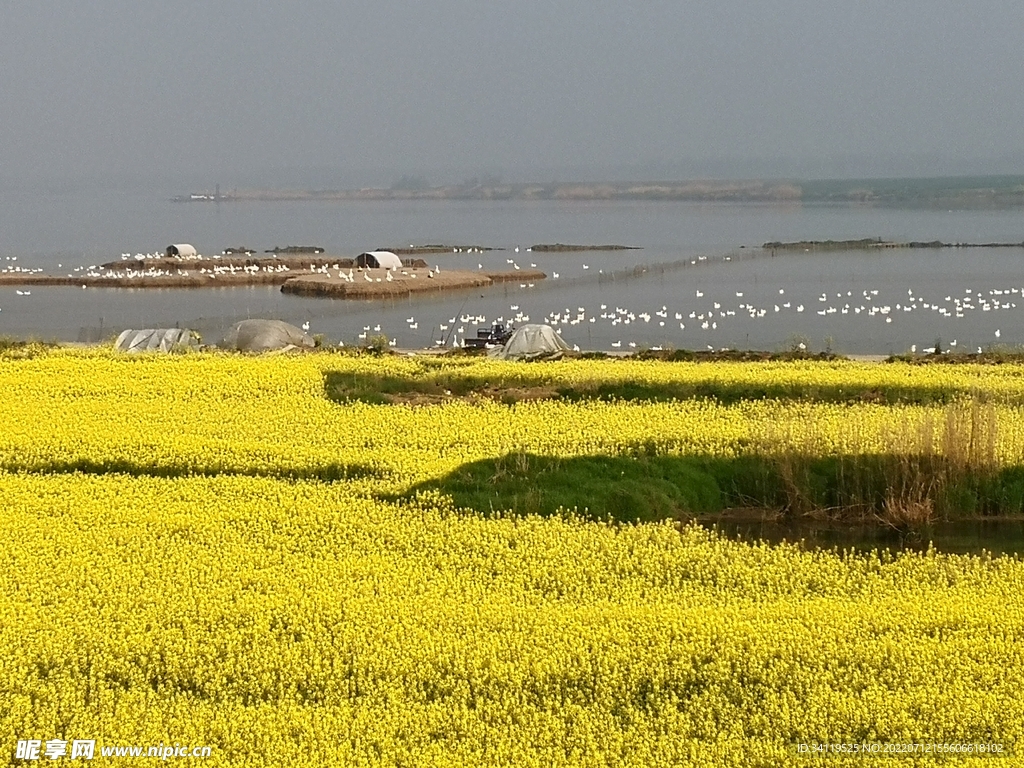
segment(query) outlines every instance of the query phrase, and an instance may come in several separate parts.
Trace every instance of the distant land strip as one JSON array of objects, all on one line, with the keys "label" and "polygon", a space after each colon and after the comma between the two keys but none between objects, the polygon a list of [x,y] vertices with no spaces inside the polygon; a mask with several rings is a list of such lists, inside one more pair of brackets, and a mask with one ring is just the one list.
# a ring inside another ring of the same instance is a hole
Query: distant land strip
[{"label": "distant land strip", "polygon": [[955,208],[1024,207],[1024,176],[980,176],[974,177],[838,180],[699,180],[683,181],[506,183],[472,180],[457,184],[431,186],[419,180],[414,184],[405,179],[391,187],[332,190],[296,190],[265,188],[194,192],[172,198],[173,202],[220,203],[259,201],[363,201],[454,200],[657,201],[803,203]]},{"label": "distant land strip", "polygon": [[503,249],[496,249],[492,247],[476,245],[463,246],[455,245],[429,244],[423,245],[411,245],[407,247],[390,247],[374,249],[391,252],[399,256],[406,255],[452,253],[461,253],[486,252]]},{"label": "distant land strip", "polygon": [[1024,242],[954,243],[937,240],[931,241],[909,241],[905,242],[887,241],[880,238],[868,238],[853,240],[829,240],[819,241],[815,240],[786,242],[765,242],[761,248],[768,250],[840,251],[844,250],[915,248],[927,249],[950,248],[1024,248]]},{"label": "distant land strip", "polygon": [[641,250],[640,246],[615,245],[611,244],[603,245],[578,245],[555,243],[557,244],[539,244],[531,246],[528,250],[536,252],[568,252],[601,251]]},{"label": "distant land strip", "polygon": [[[378,249],[392,252],[398,255],[408,255],[454,253],[480,253],[498,250],[502,251],[507,249],[475,245],[467,246],[457,246],[435,245],[411,245],[407,247],[393,247]],[[642,246],[632,246],[616,244],[605,244],[595,245],[555,243],[551,244],[536,244],[525,249],[529,251],[550,253],[563,252],[618,251],[629,250],[641,250]]]},{"label": "distant land strip", "polygon": [[342,201],[435,200],[559,200],[567,201],[610,200],[778,201],[799,200],[801,192],[799,187],[786,183],[755,181],[751,182],[619,183],[579,184],[575,183],[484,185],[455,185],[411,189],[399,188],[367,188],[352,190],[288,190],[258,189],[236,190],[229,193],[198,192],[172,198],[173,202],[187,203],[266,201]]}]

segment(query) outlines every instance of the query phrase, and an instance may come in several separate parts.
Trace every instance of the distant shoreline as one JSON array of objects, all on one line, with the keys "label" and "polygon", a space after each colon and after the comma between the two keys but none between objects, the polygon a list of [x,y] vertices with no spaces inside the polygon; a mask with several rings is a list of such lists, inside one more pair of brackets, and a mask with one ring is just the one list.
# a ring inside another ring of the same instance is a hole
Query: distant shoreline
[{"label": "distant shoreline", "polygon": [[692,180],[686,181],[510,183],[469,181],[458,184],[432,186],[424,184],[391,187],[330,190],[306,190],[265,188],[235,189],[228,193],[201,191],[175,196],[171,201],[181,203],[293,202],[311,201],[332,202],[433,200],[438,201],[671,201],[802,204],[817,203],[946,208],[1024,207],[1024,175],[944,178],[842,180]]},{"label": "distant shoreline", "polygon": [[762,245],[763,250],[802,251],[837,251],[887,249],[931,249],[964,248],[980,249],[995,248],[1024,248],[1024,242],[991,242],[983,243],[931,241],[885,241],[881,237],[855,240],[796,241],[790,242],[767,242]]}]

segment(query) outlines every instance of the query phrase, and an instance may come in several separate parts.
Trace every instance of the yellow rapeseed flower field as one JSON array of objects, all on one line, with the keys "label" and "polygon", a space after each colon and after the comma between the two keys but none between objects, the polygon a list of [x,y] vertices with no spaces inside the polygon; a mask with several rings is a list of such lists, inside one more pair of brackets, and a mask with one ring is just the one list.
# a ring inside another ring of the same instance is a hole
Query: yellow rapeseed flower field
[{"label": "yellow rapeseed flower field", "polygon": [[[566,514],[541,517],[460,508],[442,491],[410,492],[472,463],[519,453],[546,457],[631,456],[638,446],[659,456],[739,457],[798,449],[824,455],[885,450],[926,424],[979,423],[966,400],[986,402],[994,458],[1002,468],[1024,465],[1024,367],[865,365],[852,363],[676,364],[629,361],[572,361],[540,365],[318,355],[258,358],[207,354],[127,358],[100,351],[63,351],[0,361],[0,387],[5,394],[0,451],[0,739],[13,765],[18,741],[94,739],[100,745],[210,745],[211,756],[189,764],[256,766],[777,766],[821,762],[796,750],[806,743],[1000,743],[1012,751],[1024,733],[1024,562],[1012,557],[824,552],[737,542],[669,521],[624,525]],[[419,406],[331,399],[329,381],[345,378],[471,380],[497,387],[694,386],[766,392],[765,398],[551,399],[510,403],[469,396]],[[912,402],[846,401],[834,394],[843,389],[946,393]],[[915,755],[915,764],[947,764],[947,754]],[[861,766],[863,757],[829,757],[829,764]]]}]

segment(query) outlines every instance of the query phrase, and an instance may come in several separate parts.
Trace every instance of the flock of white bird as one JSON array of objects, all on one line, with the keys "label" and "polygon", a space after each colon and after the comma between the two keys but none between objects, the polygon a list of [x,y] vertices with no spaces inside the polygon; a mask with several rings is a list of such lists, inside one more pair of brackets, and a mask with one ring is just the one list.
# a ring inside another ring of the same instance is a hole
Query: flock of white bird
[{"label": "flock of white bird", "polygon": [[[29,275],[42,273],[44,268],[27,268],[11,263],[0,268],[0,274],[10,274]],[[17,256],[9,256],[4,259],[7,262],[17,262]]]},{"label": "flock of white bird", "polygon": [[[151,266],[140,269],[136,266],[127,266],[122,270],[107,269],[102,270],[96,265],[76,267],[74,272],[82,272],[87,277],[126,279],[130,278],[172,276],[188,276],[190,271],[178,267],[172,270],[157,266]],[[212,278],[227,274],[273,274],[293,271],[286,265],[214,265],[209,267],[201,266],[193,270],[197,274],[206,275]],[[346,272],[338,263],[332,265],[312,266],[308,269],[311,274],[322,274],[349,282],[355,282],[360,278],[368,282],[391,282],[395,279],[391,270],[385,270],[385,277],[375,277],[362,268],[349,268]],[[122,253],[122,261],[140,264],[148,260],[162,259],[165,264],[165,255],[157,253],[136,254]],[[192,261],[209,261],[222,258],[218,255],[211,258],[198,255],[188,259]],[[436,266],[428,270],[426,277],[431,278],[440,273],[440,266]],[[400,270],[400,274],[414,279],[418,277],[415,271]],[[68,277],[73,277],[74,273],[68,273]],[[42,272],[41,268],[33,271]]]},{"label": "flock of white bird", "polygon": [[[583,306],[561,308],[547,312],[540,320],[561,334],[564,327],[589,326],[588,330],[602,329],[600,335],[615,349],[644,347],[651,339],[651,332],[628,333],[634,329],[665,329],[655,337],[668,340],[677,331],[708,332],[705,342],[714,341],[714,333],[730,327],[736,320],[755,320],[814,312],[818,317],[858,316],[877,320],[888,325],[907,313],[929,313],[935,321],[955,321],[975,312],[1002,312],[1017,309],[1017,300],[1024,297],[1024,287],[966,288],[958,296],[951,293],[940,299],[928,298],[911,288],[897,300],[881,300],[879,289],[825,292],[804,304],[790,298],[783,287],[771,299],[754,302],[741,291],[730,291],[728,295],[704,296],[709,289],[693,291],[692,297],[681,297],[671,308],[668,303],[648,308],[602,305],[592,311]],[[121,260],[128,262],[123,270],[105,269],[96,265],[75,267],[68,277],[80,274],[90,277],[127,278],[190,274],[184,269],[171,270],[156,264],[145,265],[147,261],[167,262],[163,253],[124,253]],[[463,346],[467,335],[491,323],[487,315],[463,313],[431,326],[431,343],[436,346]],[[367,270],[341,267],[338,263],[310,268],[310,273],[325,274],[345,281],[390,282],[399,274],[416,280],[417,270]],[[291,271],[286,265],[249,266],[209,263],[221,257],[195,257],[191,266],[193,272],[213,278],[225,274]],[[531,322],[531,315],[515,303],[493,321],[518,325]],[[19,266],[17,256],[6,256],[0,274],[36,274],[44,269]],[[364,342],[371,333],[381,333],[381,325],[364,326],[357,338]],[[421,322],[414,314],[406,319],[406,329],[416,336]],[[484,253],[484,248],[453,248],[454,253]],[[427,270],[427,279],[442,273],[439,264]],[[516,258],[506,258],[506,263],[518,271],[521,267]],[[17,288],[16,296],[31,297],[31,291]],[[520,290],[535,288],[535,283],[519,283]],[[700,255],[689,262],[694,265],[708,259]],[[993,335],[996,340],[1002,339],[1002,330],[997,328]],[[576,263],[586,273],[591,267],[586,263]],[[388,344],[396,347],[399,339],[389,337]],[[947,348],[957,348],[958,340],[952,339]],[[552,270],[550,277],[557,280],[561,274]],[[309,330],[310,322],[304,322],[302,330]],[[922,352],[933,352],[935,347],[926,347]],[[530,261],[529,268],[537,268],[537,263]],[[917,345],[910,345],[910,351],[917,352]]]},{"label": "flock of white bird", "polygon": [[[590,311],[585,306],[567,307],[547,312],[539,321],[552,326],[561,335],[563,328],[589,324],[603,329],[601,335],[608,337],[607,329],[618,329],[622,336],[609,342],[613,349],[645,347],[643,338],[650,338],[650,333],[638,332],[632,340],[627,335],[630,326],[637,329],[659,328],[670,334],[677,325],[679,331],[687,329],[714,332],[726,327],[732,318],[756,320],[771,316],[799,315],[810,311],[806,305],[789,299],[784,288],[779,288],[775,301],[755,303],[745,299],[744,291],[731,292],[729,298],[705,296],[705,291],[695,290],[693,296],[671,309],[666,303],[648,310],[600,303],[598,311]],[[933,313],[936,320],[954,320],[967,317],[970,312],[997,312],[1017,309],[1017,297],[1024,297],[1024,288],[982,289],[965,288],[962,296],[947,295],[941,300],[928,299],[909,288],[905,301],[885,302],[879,299],[879,289],[831,293],[825,292],[817,297],[818,309],[813,310],[819,316],[848,315],[876,318],[887,325],[904,313]],[[436,346],[462,346],[467,333],[488,324],[489,318],[482,314],[461,314],[436,325],[432,343]],[[530,322],[531,316],[518,303],[509,305],[509,312],[493,319],[518,325]],[[414,315],[405,319],[408,331],[417,331],[420,322]],[[959,342],[955,338],[948,343],[949,348],[956,348]],[[993,338],[1000,339],[1003,332],[996,328]],[[926,353],[934,352],[934,346],[920,350]],[[917,352],[917,344],[910,346],[911,352]]]}]

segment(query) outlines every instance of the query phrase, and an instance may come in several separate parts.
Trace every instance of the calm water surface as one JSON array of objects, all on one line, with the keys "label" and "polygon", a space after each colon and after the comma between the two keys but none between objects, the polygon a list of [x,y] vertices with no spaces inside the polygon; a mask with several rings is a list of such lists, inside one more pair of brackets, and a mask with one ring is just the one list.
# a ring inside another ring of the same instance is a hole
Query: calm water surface
[{"label": "calm water surface", "polygon": [[[126,328],[181,326],[197,329],[207,341],[217,341],[232,322],[249,317],[272,317],[302,324],[336,342],[361,343],[361,336],[385,332],[400,348],[452,344],[495,319],[553,323],[572,346],[604,350],[650,347],[779,349],[802,342],[815,351],[829,347],[839,352],[888,354],[938,345],[969,349],[1024,340],[1024,249],[765,254],[757,246],[768,240],[842,239],[878,236],[896,240],[1024,241],[1024,222],[1020,211],[990,210],[938,211],[829,206],[608,202],[417,202],[172,204],[168,198],[181,190],[12,190],[0,191],[0,267],[42,268],[59,274],[129,254],[162,251],[170,242],[191,242],[207,255],[237,244],[262,249],[291,244],[315,244],[343,257],[371,248],[434,242],[484,245],[504,249],[483,254],[446,254],[430,260],[443,269],[537,267],[550,274],[549,280],[400,301],[352,302],[286,296],[273,287],[200,290],[33,288],[24,296],[12,288],[0,288],[0,335],[81,340],[103,338]],[[525,249],[533,243],[616,243],[641,246],[640,251],[533,254]]]}]

